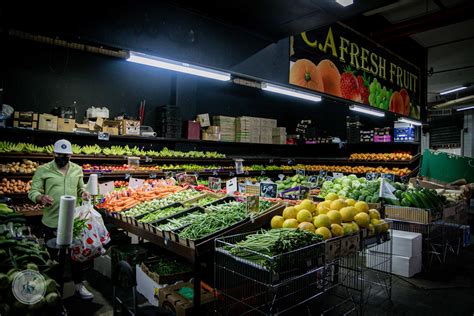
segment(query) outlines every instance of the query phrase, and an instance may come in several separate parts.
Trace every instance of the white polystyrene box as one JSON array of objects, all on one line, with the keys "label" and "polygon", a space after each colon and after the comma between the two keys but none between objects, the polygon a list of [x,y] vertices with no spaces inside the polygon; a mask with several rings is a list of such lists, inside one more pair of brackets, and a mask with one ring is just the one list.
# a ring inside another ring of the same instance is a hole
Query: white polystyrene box
[{"label": "white polystyrene box", "polygon": [[422,252],[422,234],[418,233],[408,232],[396,230],[392,230],[392,239],[393,255],[405,257],[411,257],[420,256]]},{"label": "white polystyrene box", "polygon": [[411,277],[420,272],[422,268],[422,258],[421,254],[416,256],[410,257],[396,256],[392,256],[392,273],[398,275],[405,277]]}]

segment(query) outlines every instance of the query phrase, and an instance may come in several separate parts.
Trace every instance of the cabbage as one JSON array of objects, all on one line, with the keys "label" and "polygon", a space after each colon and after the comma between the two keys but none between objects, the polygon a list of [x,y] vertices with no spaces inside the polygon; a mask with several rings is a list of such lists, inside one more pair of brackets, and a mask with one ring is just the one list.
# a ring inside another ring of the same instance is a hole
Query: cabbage
[{"label": "cabbage", "polygon": [[352,180],[351,187],[356,189],[360,187],[361,185],[361,184],[358,180],[354,180],[353,182]]},{"label": "cabbage", "polygon": [[342,186],[345,187],[350,187],[351,185],[352,180],[348,178],[344,179],[342,182]]},{"label": "cabbage", "polygon": [[353,180],[357,180],[357,176],[353,174],[351,174],[347,176],[349,179]]},{"label": "cabbage", "polygon": [[330,181],[325,181],[322,186],[324,189],[329,189],[333,187],[333,183]]},{"label": "cabbage", "polygon": [[336,193],[340,196],[342,196],[346,197],[347,195],[347,191],[343,190],[341,190],[338,192]]},{"label": "cabbage", "polygon": [[344,187],[340,184],[334,184],[333,188],[338,191],[342,189]]},{"label": "cabbage", "polygon": [[336,178],[333,180],[335,184],[341,184],[343,179],[346,177],[342,177],[340,178]]}]

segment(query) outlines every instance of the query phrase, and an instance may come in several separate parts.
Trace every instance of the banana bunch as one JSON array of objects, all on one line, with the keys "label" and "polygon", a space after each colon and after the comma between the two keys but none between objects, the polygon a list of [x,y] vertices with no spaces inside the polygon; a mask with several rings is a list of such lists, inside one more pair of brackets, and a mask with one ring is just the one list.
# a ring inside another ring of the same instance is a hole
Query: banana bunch
[{"label": "banana bunch", "polygon": [[81,146],[80,146],[76,144],[72,144],[72,148],[73,154],[77,155],[82,153],[82,150]]},{"label": "banana bunch", "polygon": [[43,147],[45,153],[50,154],[52,154],[54,151],[54,147],[53,145],[50,145]]},{"label": "banana bunch", "polygon": [[135,147],[131,149],[133,155],[136,156],[144,156],[146,155],[146,151],[142,150],[140,150],[136,145]]},{"label": "banana bunch", "polygon": [[87,155],[99,155],[102,151],[102,149],[96,144],[94,145],[87,145],[82,147],[82,152]]},{"label": "banana bunch", "polygon": [[111,149],[111,154],[117,156],[121,156],[125,155],[125,150],[120,146],[113,146],[109,149]]}]

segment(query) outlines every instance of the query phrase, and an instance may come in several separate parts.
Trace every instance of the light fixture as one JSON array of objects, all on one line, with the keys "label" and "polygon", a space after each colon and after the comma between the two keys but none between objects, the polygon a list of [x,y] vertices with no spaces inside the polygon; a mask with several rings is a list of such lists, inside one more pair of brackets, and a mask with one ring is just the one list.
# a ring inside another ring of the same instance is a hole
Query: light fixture
[{"label": "light fixture", "polygon": [[456,111],[462,111],[474,109],[474,105],[468,105],[468,106],[456,108]]},{"label": "light fixture", "polygon": [[220,71],[198,66],[189,64],[166,59],[141,53],[132,51],[130,51],[130,56],[127,61],[156,67],[170,70],[194,75],[213,79],[223,81],[227,81],[231,80],[231,75],[228,73]]},{"label": "light fixture", "polygon": [[336,0],[337,3],[344,7],[348,6],[353,4],[353,0]]},{"label": "light fixture", "polygon": [[364,107],[356,105],[351,105],[350,108],[351,110],[367,114],[380,117],[384,117],[385,115],[386,114],[380,111],[374,110]]},{"label": "light fixture", "polygon": [[319,102],[323,99],[320,96],[305,92],[296,90],[297,89],[292,89],[281,86],[268,83],[262,82],[262,90],[273,92],[286,95],[311,101],[315,102]]},{"label": "light fixture", "polygon": [[421,126],[422,124],[422,122],[418,121],[405,118],[400,118],[399,117],[398,122],[412,124],[412,125]]},{"label": "light fixture", "polygon": [[444,95],[452,93],[458,91],[463,90],[467,88],[467,86],[462,86],[460,87],[459,87],[447,90],[439,93],[440,95]]}]

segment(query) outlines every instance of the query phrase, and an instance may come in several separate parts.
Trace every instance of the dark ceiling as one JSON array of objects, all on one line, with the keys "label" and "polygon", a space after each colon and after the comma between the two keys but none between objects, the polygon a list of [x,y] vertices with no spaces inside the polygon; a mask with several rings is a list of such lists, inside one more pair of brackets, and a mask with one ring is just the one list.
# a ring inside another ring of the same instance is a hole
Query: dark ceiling
[{"label": "dark ceiling", "polygon": [[310,30],[355,16],[387,5],[396,2],[395,0],[355,0],[352,5],[344,7],[332,0],[260,0],[228,1],[196,1],[170,0],[169,3],[215,20],[241,28],[260,36],[275,40]]}]

